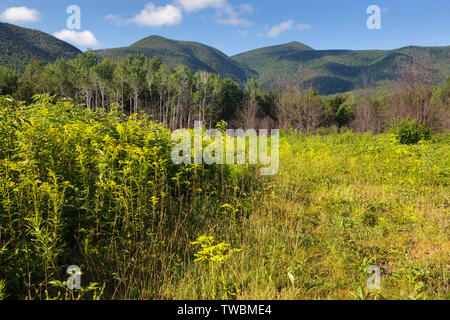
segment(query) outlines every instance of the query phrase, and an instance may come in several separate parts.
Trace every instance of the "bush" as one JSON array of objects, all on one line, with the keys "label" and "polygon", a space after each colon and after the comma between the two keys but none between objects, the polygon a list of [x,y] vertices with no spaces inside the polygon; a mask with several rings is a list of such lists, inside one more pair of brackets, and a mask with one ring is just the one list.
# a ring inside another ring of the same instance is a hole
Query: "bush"
[{"label": "bush", "polygon": [[339,127],[339,130],[343,127],[348,125],[354,118],[354,113],[350,106],[346,104],[342,104],[339,108],[336,114],[336,120]]},{"label": "bush", "polygon": [[396,135],[401,144],[416,144],[422,140],[427,140],[431,139],[431,131],[429,128],[415,120],[404,120],[393,124],[395,125],[392,128],[392,132]]},{"label": "bush", "polygon": [[244,185],[251,179],[234,179],[226,166],[194,165],[190,166],[174,165],[171,160],[172,139],[170,130],[143,114],[136,114],[129,118],[114,111],[107,113],[95,112],[76,105],[68,100],[60,100],[47,96],[38,96],[34,104],[27,106],[8,97],[0,97],[0,275],[7,280],[6,285],[0,280],[0,300],[4,292],[10,299],[45,299],[65,297],[60,284],[67,279],[66,269],[70,265],[78,265],[82,271],[84,284],[95,282],[105,284],[103,297],[123,299],[152,298],[157,297],[165,275],[187,262],[185,254],[191,240],[214,228],[222,218],[218,213],[224,203],[233,203],[240,200],[235,194],[235,190],[241,190],[243,194],[250,189]]}]

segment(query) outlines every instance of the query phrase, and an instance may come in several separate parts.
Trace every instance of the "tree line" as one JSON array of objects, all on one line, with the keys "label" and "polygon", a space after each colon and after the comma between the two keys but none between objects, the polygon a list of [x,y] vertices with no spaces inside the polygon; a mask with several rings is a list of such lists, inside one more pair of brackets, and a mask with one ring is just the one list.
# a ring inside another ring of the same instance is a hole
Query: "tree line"
[{"label": "tree line", "polygon": [[406,62],[402,71],[390,85],[388,90],[377,91],[369,88],[358,93],[339,94],[329,97],[320,96],[311,82],[303,81],[301,73],[293,80],[278,79],[272,90],[262,90],[257,80],[251,79],[243,86],[218,75],[202,71],[194,73],[185,65],[170,69],[157,57],[147,58],[143,55],[130,55],[121,61],[108,58],[101,60],[92,52],[88,51],[73,59],[62,58],[52,63],[44,65],[38,61],[32,61],[21,75],[0,66],[0,93],[22,100],[31,101],[34,94],[47,94],[69,98],[75,102],[84,104],[91,110],[118,108],[125,114],[144,112],[151,114],[154,120],[162,121],[170,128],[192,127],[195,120],[211,127],[223,120],[236,127],[253,128],[290,128],[307,133],[312,133],[329,128],[339,131],[343,128],[350,128],[359,132],[382,132],[389,128],[394,120],[410,118],[436,130],[449,129],[450,78],[441,86],[433,86],[433,71],[425,59],[412,58]]}]

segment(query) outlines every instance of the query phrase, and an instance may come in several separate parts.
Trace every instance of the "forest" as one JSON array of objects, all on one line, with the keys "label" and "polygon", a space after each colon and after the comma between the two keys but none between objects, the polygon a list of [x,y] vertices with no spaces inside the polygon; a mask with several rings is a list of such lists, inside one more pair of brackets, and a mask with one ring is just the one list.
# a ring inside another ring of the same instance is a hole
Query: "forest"
[{"label": "forest", "polygon": [[433,80],[434,71],[427,56],[405,58],[403,70],[398,73],[390,86],[391,90],[377,90],[365,85],[363,90],[329,96],[320,96],[313,83],[303,79],[301,73],[294,79],[278,78],[270,90],[263,90],[257,80],[249,79],[243,87],[231,80],[201,70],[193,74],[185,65],[170,69],[157,56],[149,59],[142,55],[128,55],[123,61],[110,58],[100,59],[89,51],[73,59],[59,59],[54,63],[43,65],[37,61],[31,62],[20,75],[1,66],[0,70],[0,93],[31,103],[34,94],[48,94],[72,99],[76,103],[85,104],[88,109],[109,111],[113,105],[126,114],[145,112],[171,129],[192,127],[195,121],[201,121],[212,127],[222,119],[231,125],[246,128],[290,128],[308,133],[335,126],[339,129],[344,127],[360,132],[380,133],[389,129],[394,120],[407,118],[414,119],[436,131],[448,130],[448,98],[450,89],[450,78],[442,85],[436,86]]}]

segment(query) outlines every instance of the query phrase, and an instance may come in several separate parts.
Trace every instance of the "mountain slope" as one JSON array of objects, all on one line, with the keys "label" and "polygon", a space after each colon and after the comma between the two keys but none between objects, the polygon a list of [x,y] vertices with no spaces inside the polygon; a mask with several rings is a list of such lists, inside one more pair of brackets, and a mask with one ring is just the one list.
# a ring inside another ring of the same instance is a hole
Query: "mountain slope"
[{"label": "mountain slope", "polygon": [[100,50],[93,52],[101,58],[110,57],[117,59],[122,59],[130,54],[143,54],[148,57],[158,56],[164,63],[171,67],[175,67],[181,65],[187,65],[192,71],[202,70],[219,74],[224,77],[230,78],[235,81],[242,83],[248,78],[257,75],[247,67],[233,60],[223,53],[216,49],[196,42],[177,41],[168,39],[158,36],[150,36],[128,47]]},{"label": "mountain slope", "polygon": [[[101,58],[110,57],[120,60],[130,54],[143,54],[148,57],[157,56],[170,67],[186,65],[193,71],[202,70],[218,74],[242,84],[249,78],[257,78],[265,88],[273,87],[279,80],[288,81],[301,75],[302,79],[312,79],[315,87],[321,94],[331,94],[359,89],[367,79],[371,86],[383,86],[393,79],[400,69],[405,57],[425,55],[431,58],[432,66],[436,71],[436,83],[441,82],[450,76],[450,46],[442,47],[418,47],[412,46],[394,50],[366,50],[362,51],[348,50],[315,50],[301,43],[293,42],[254,50],[230,57],[216,49],[197,42],[178,41],[156,36],[150,36],[128,47],[99,50],[93,52]],[[5,23],[0,23],[0,65],[22,72],[30,60],[39,60],[44,63],[52,62],[61,57],[75,58],[81,51],[69,44],[42,32]]]},{"label": "mountain slope", "polygon": [[44,63],[52,62],[61,57],[71,58],[75,58],[81,51],[73,46],[52,36],[42,32],[5,23],[0,23],[0,65],[7,67],[13,70],[22,71],[31,60],[38,60]]},{"label": "mountain slope", "polygon": [[258,77],[264,87],[270,87],[278,80],[288,81],[294,79],[299,73],[303,79],[312,79],[315,87],[323,94],[331,94],[348,91],[360,88],[366,78],[372,86],[380,86],[393,79],[402,66],[402,62],[405,57],[426,55],[431,58],[432,65],[436,72],[436,82],[441,82],[450,76],[450,46],[444,47],[407,47],[395,50],[367,50],[363,51],[351,50],[315,50],[296,42],[282,45],[263,48],[236,55],[232,58],[238,62],[247,65],[258,73]]}]

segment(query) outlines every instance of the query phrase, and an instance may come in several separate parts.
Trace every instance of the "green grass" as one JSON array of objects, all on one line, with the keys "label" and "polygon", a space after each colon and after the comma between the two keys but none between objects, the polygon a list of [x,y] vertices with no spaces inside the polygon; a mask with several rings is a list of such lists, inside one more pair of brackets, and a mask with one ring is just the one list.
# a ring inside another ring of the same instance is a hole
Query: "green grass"
[{"label": "green grass", "polygon": [[[287,135],[281,141],[281,172],[275,177],[268,180],[264,189],[251,196],[252,214],[242,217],[242,231],[237,246],[244,251],[234,259],[233,278],[240,289],[238,299],[449,299],[448,266],[450,248],[448,215],[449,209],[449,158],[450,148],[448,135],[436,136],[433,141],[413,146],[402,146],[393,136],[385,135],[373,136],[348,133],[341,135],[317,136]],[[166,298],[211,298],[211,277],[193,264],[180,279],[166,285]],[[382,273],[382,290],[370,291],[365,284],[369,276],[365,273],[369,265],[379,265]]]}]

